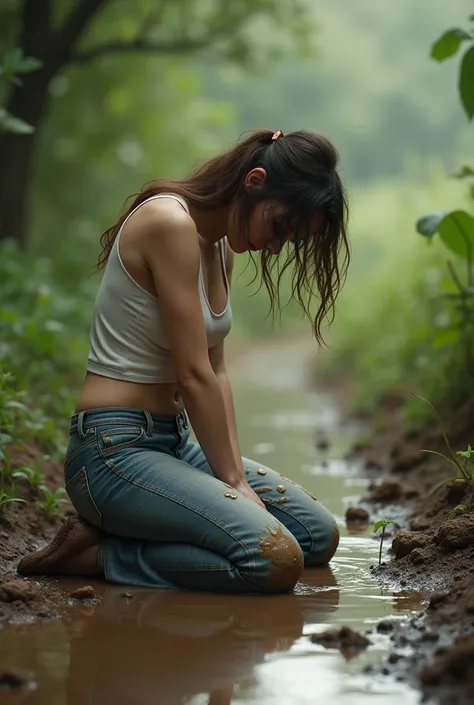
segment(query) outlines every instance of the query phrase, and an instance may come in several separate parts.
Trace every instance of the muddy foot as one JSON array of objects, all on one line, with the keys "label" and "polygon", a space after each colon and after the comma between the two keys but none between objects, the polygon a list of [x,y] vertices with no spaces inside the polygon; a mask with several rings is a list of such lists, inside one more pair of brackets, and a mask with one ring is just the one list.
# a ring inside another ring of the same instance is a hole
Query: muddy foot
[{"label": "muddy foot", "polygon": [[77,516],[72,516],[66,521],[52,541],[45,547],[24,557],[18,564],[17,571],[20,575],[43,574],[60,574],[62,565],[69,559],[77,556],[87,549],[99,543],[101,532]]}]

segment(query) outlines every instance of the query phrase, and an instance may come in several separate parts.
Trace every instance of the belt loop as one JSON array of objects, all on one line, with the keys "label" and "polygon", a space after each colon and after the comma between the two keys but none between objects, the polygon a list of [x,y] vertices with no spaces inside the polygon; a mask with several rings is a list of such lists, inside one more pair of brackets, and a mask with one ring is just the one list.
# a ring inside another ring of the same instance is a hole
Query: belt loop
[{"label": "belt loop", "polygon": [[184,429],[186,429],[187,430],[189,426],[188,425],[188,421],[187,416],[185,411],[184,410],[180,413],[182,413],[182,421]]},{"label": "belt loop", "polygon": [[83,427],[83,423],[85,412],[81,411],[78,416],[77,425],[77,432],[80,439],[83,440],[85,436]]},{"label": "belt loop", "polygon": [[148,436],[152,436],[153,430],[153,421],[152,416],[150,412],[146,410],[143,411],[146,421],[146,435]]}]

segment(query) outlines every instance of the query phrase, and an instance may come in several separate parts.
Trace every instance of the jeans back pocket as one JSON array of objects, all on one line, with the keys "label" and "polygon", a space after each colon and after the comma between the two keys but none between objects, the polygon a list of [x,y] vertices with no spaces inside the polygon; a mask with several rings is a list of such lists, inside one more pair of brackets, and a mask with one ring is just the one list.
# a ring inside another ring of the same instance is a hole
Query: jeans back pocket
[{"label": "jeans back pocket", "polygon": [[91,494],[85,465],[66,483],[66,490],[77,513],[84,519],[101,530],[102,529],[103,521],[102,515],[95,502]]}]

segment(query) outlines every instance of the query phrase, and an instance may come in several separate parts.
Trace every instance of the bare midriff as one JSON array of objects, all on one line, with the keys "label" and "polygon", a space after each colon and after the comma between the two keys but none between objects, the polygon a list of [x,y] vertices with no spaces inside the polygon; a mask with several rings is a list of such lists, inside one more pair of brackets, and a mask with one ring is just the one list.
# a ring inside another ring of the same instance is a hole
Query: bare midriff
[{"label": "bare midriff", "polygon": [[76,413],[93,409],[112,407],[123,407],[134,408],[148,411],[154,414],[177,414],[185,408],[176,383],[155,383],[145,384],[108,378],[88,372],[76,406]]}]

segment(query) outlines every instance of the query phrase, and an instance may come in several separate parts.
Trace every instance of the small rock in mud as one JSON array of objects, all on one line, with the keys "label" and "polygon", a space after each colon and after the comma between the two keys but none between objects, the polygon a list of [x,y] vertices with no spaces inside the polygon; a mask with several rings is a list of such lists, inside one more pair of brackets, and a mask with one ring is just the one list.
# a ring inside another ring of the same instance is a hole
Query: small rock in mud
[{"label": "small rock in mud", "polygon": [[127,599],[131,599],[133,598],[133,594],[130,592],[125,592],[121,594],[121,596]]},{"label": "small rock in mud", "polygon": [[394,630],[394,624],[392,621],[388,620],[383,620],[377,624],[377,631],[381,633],[388,633]]},{"label": "small rock in mud", "polygon": [[344,626],[337,630],[329,630],[325,632],[311,635],[310,638],[312,643],[317,643],[329,649],[332,648],[339,649],[345,655],[350,656],[356,652],[364,649],[372,642],[360,633],[353,631],[350,627]]},{"label": "small rock in mud", "polygon": [[449,593],[441,591],[436,591],[431,595],[428,607],[430,609],[435,609],[443,602],[448,598]]},{"label": "small rock in mud", "polygon": [[345,513],[345,517],[346,521],[353,521],[368,522],[369,518],[369,513],[364,509],[360,507],[349,507]]},{"label": "small rock in mud", "polygon": [[83,586],[70,593],[71,598],[79,600],[96,599],[98,596],[96,592],[92,586]]},{"label": "small rock in mud", "polygon": [[32,584],[19,579],[13,579],[11,580],[6,580],[0,584],[0,601],[5,602],[16,602],[14,601],[28,602],[34,599],[37,595],[37,588]]},{"label": "small rock in mud", "polygon": [[414,518],[410,523],[410,529],[413,531],[423,531],[429,528],[430,525],[428,521],[424,519],[420,518]]},{"label": "small rock in mud", "polygon": [[397,534],[392,543],[392,550],[396,558],[401,558],[407,555],[416,548],[424,548],[430,545],[432,542],[431,538],[425,534],[423,534],[416,532],[402,530]]},{"label": "small rock in mud", "polygon": [[33,679],[31,674],[17,669],[5,669],[0,671],[0,691],[17,690],[31,688],[33,684]]},{"label": "small rock in mud", "polygon": [[472,681],[474,674],[472,667],[474,659],[474,637],[470,636],[458,639],[450,649],[442,656],[438,662],[431,666],[425,668],[420,675],[422,683],[427,686],[437,686],[443,684],[450,684],[468,679]]},{"label": "small rock in mud", "polygon": [[385,481],[374,489],[370,497],[371,501],[378,502],[389,502],[398,499],[402,496],[403,492],[402,488],[400,484],[388,481]]},{"label": "small rock in mud", "polygon": [[445,521],[438,530],[437,538],[438,542],[445,550],[450,552],[465,548],[474,543],[474,515],[464,515]]}]

